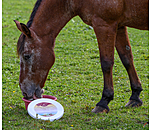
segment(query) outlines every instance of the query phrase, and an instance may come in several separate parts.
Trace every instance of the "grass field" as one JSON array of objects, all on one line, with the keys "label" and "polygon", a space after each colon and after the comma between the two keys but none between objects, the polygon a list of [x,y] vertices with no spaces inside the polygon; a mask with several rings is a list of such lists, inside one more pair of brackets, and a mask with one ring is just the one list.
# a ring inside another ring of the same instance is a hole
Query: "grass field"
[{"label": "grass field", "polygon": [[82,22],[79,17],[76,17],[70,21],[60,33],[58,37],[57,37],[55,49],[56,60],[54,65],[50,71],[44,88],[45,90],[45,95],[52,95],[57,97],[59,102],[64,106],[65,112],[61,119],[53,122],[48,122],[40,120],[36,120],[30,117],[25,109],[20,88],[19,87],[19,73],[20,69],[19,64],[19,59],[16,50],[16,44],[20,33],[17,29],[13,20],[17,20],[24,23],[27,23],[34,4],[36,0],[3,0],[2,7],[2,60],[2,128],[5,130],[29,130],[54,130],[95,130],[101,129],[110,130],[138,130],[149,129],[148,120],[149,122],[149,37],[149,32],[128,28],[129,36],[133,53],[135,66],[142,84],[143,90],[140,96],[143,102],[142,106],[138,108],[126,108],[124,107],[131,95],[131,89],[127,74],[121,62],[117,53],[115,51],[115,61],[113,70],[114,90],[115,91],[114,100],[109,103],[110,111],[108,114],[103,113],[101,114],[94,114],[90,112],[95,106],[96,103],[100,100],[103,88],[103,78],[100,64],[98,47],[95,35],[93,29]]}]

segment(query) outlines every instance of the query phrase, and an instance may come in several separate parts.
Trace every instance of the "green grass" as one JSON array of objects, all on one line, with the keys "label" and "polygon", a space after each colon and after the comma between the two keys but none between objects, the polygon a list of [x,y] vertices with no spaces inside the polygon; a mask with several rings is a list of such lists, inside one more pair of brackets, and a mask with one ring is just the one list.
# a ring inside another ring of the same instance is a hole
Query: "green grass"
[{"label": "green grass", "polygon": [[63,105],[65,112],[62,118],[53,122],[48,122],[40,120],[36,120],[30,117],[25,109],[20,88],[19,87],[19,73],[20,69],[19,64],[19,59],[16,53],[16,44],[20,33],[17,29],[13,20],[19,20],[20,22],[27,23],[29,17],[34,5],[35,0],[3,0],[2,17],[2,87],[2,128],[8,130],[13,129],[18,130],[22,129],[25,130],[29,129],[42,130],[62,129],[71,130],[71,129],[78,130],[96,130],[100,129],[123,130],[135,130],[133,129],[141,130],[150,128],[148,124],[144,125],[149,119],[149,46],[148,31],[144,31],[128,28],[129,36],[133,53],[135,66],[142,84],[143,90],[140,97],[143,101],[143,105],[138,108],[126,108],[124,107],[131,95],[131,89],[127,74],[121,62],[117,53],[115,51],[115,62],[113,70],[114,90],[115,91],[114,100],[109,103],[110,111],[108,114],[94,114],[90,112],[95,106],[96,103],[100,100],[103,88],[103,76],[99,59],[99,52],[96,38],[93,30],[82,22],[79,17],[76,17],[67,24],[60,33],[58,37],[57,37],[55,49],[56,60],[54,65],[50,71],[44,88],[46,90],[44,94],[52,95],[57,97],[59,102]]}]

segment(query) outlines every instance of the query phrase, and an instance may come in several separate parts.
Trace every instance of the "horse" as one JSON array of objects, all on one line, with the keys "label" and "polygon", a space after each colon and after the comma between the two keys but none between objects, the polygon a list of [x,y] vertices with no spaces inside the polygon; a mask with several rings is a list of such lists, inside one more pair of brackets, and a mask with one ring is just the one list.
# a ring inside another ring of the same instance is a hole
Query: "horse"
[{"label": "horse", "polygon": [[20,67],[19,84],[23,95],[26,99],[31,100],[42,97],[43,89],[48,74],[50,69],[53,65],[55,61],[55,56],[54,52],[55,40],[57,36],[61,30],[73,17],[78,16],[82,19],[84,23],[85,23],[93,28],[97,39],[100,57],[101,66],[103,74],[104,86],[101,99],[100,100],[92,111],[94,113],[108,113],[109,109],[108,105],[111,100],[113,100],[114,94],[112,72],[114,61],[114,49],[116,48],[118,54],[128,74],[130,82],[132,93],[128,103],[124,106],[129,107],[136,107],[141,106],[143,102],[139,97],[142,90],[143,90],[139,79],[133,63],[133,57],[131,47],[129,40],[127,31],[127,27],[130,27],[142,30],[149,30],[149,1],[147,0],[93,0],[37,0],[34,7],[29,20],[26,25],[15,20],[14,21],[17,27],[21,32],[20,36],[17,43],[17,51],[20,58]]}]

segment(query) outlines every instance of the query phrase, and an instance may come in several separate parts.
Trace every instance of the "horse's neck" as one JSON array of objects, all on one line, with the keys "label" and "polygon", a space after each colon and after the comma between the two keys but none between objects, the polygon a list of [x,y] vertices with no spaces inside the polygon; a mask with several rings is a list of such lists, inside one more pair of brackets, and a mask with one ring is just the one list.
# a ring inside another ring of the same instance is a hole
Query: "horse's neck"
[{"label": "horse's neck", "polygon": [[32,30],[34,30],[37,35],[42,37],[43,36],[50,35],[50,34],[56,37],[60,31],[73,16],[74,18],[74,15],[71,8],[70,3],[68,1],[70,0],[46,0],[42,2],[33,20],[33,22],[31,26]]}]

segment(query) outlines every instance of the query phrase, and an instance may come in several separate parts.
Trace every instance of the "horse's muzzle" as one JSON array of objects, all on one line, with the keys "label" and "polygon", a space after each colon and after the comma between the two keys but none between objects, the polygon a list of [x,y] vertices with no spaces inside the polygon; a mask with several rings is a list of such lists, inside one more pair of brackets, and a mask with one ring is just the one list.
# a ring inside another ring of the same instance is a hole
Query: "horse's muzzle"
[{"label": "horse's muzzle", "polygon": [[40,86],[38,86],[32,85],[31,87],[27,87],[23,86],[21,87],[22,89],[21,88],[22,92],[22,93],[25,99],[30,100],[32,100],[37,99],[42,97],[42,93],[44,93],[44,89],[41,89]]}]

